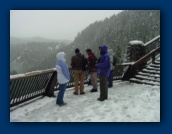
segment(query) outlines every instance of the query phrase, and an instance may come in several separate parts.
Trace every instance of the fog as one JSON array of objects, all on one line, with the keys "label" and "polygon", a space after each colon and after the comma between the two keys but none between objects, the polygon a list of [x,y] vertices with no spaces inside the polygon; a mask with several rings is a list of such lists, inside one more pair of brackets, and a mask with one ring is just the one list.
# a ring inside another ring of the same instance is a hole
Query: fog
[{"label": "fog", "polygon": [[122,11],[123,10],[10,10],[10,36],[17,37],[36,37],[34,36],[42,37],[50,39],[54,39],[59,40],[65,39],[73,41],[76,35],[90,24],[95,22],[96,21],[105,20],[103,19],[108,18],[114,14],[116,14]]}]

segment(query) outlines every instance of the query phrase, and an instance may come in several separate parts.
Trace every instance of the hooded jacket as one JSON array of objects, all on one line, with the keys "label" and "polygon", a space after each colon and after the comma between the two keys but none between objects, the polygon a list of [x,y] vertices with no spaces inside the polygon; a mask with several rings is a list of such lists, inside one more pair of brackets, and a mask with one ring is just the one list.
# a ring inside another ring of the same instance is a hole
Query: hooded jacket
[{"label": "hooded jacket", "polygon": [[59,54],[58,52],[56,56],[57,60],[56,66],[57,74],[57,79],[59,84],[64,84],[68,82],[69,82],[70,78],[70,76],[67,64],[66,65],[64,57],[65,53],[63,52],[59,52]]},{"label": "hooded jacket", "polygon": [[99,75],[109,77],[110,71],[110,58],[108,54],[108,50],[107,52],[108,49],[106,45],[103,45],[99,48],[101,49],[101,53],[100,62],[94,66],[98,67],[98,73]]}]

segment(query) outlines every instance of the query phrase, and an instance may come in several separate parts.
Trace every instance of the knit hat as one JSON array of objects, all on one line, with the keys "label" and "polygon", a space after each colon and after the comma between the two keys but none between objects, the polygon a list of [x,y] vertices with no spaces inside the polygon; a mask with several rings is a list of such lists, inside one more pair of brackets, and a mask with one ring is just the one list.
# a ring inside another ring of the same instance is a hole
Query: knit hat
[{"label": "knit hat", "polygon": [[80,51],[77,47],[75,50],[75,53],[79,53]]}]

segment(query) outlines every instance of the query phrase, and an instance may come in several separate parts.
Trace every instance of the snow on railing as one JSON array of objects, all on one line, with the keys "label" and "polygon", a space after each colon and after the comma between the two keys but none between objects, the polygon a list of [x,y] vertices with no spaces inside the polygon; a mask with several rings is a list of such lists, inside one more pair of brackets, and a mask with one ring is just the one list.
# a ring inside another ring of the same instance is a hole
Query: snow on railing
[{"label": "snow on railing", "polygon": [[49,72],[53,72],[56,71],[56,68],[51,68],[53,69],[41,70],[40,70],[29,72],[22,74],[10,75],[10,79],[12,80],[12,79],[25,78],[23,77],[33,76],[45,73]]}]

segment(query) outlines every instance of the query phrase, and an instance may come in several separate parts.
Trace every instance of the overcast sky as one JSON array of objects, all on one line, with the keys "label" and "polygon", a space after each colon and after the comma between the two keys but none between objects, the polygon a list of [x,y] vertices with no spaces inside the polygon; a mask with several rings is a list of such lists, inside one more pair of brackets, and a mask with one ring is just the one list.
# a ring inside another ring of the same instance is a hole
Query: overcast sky
[{"label": "overcast sky", "polygon": [[66,39],[73,41],[78,32],[80,32],[90,24],[96,22],[94,21],[104,20],[107,16],[108,18],[111,16],[120,12],[122,10],[10,10],[10,36],[19,37],[33,37],[37,36],[51,39],[55,39],[59,40]]}]

